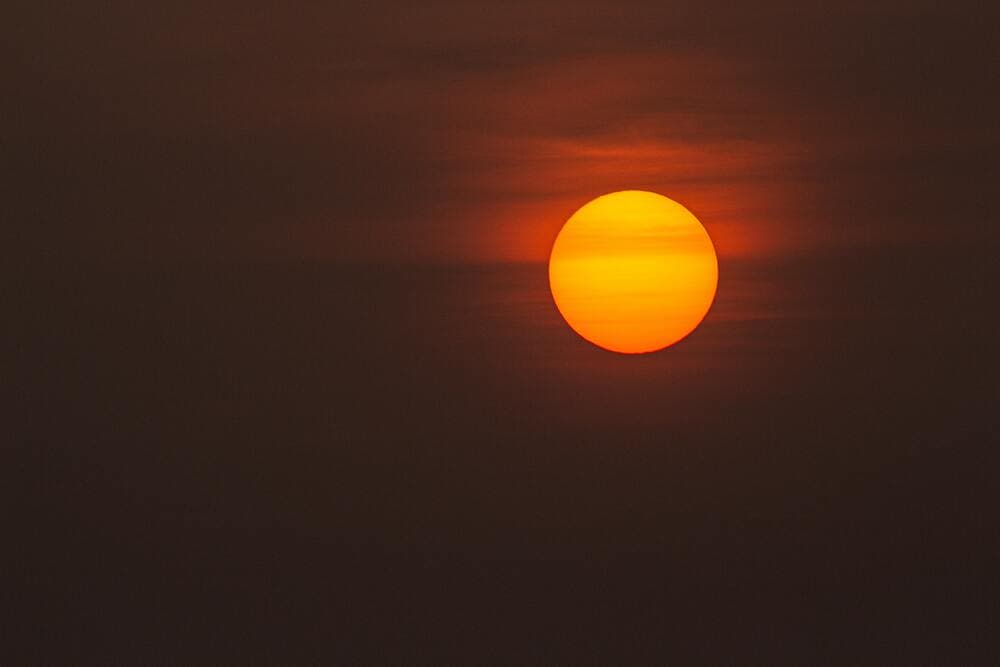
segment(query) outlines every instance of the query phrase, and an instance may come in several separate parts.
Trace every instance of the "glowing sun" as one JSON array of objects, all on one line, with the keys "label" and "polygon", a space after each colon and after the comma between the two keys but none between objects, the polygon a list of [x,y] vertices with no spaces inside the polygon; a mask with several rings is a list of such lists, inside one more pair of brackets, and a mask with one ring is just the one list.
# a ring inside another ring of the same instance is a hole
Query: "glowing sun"
[{"label": "glowing sun", "polygon": [[672,199],[647,191],[621,191],[598,197],[577,210],[564,225],[554,243],[549,262],[549,283],[556,306],[571,328],[587,340],[603,348],[622,353],[645,353],[671,346],[692,332],[705,317],[714,299],[718,281],[718,265],[714,247],[704,227],[692,213]]}]

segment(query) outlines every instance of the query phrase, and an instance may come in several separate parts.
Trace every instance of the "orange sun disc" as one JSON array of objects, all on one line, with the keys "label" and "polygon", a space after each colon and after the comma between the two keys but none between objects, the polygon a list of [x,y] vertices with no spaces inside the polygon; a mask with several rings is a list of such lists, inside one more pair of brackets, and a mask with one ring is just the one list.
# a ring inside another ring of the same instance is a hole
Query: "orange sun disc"
[{"label": "orange sun disc", "polygon": [[577,210],[564,225],[554,243],[549,262],[550,287],[556,306],[570,327],[587,340],[603,348],[620,353],[645,353],[671,346],[692,332],[706,316],[715,296],[718,280],[718,264],[714,247],[704,227],[690,211],[669,198],[647,191],[621,191],[598,197]]}]

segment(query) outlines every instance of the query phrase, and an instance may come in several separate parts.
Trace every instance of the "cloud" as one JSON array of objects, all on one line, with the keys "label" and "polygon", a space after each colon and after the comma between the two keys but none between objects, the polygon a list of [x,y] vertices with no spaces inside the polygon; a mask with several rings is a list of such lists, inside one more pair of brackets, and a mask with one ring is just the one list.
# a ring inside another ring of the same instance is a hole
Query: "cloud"
[{"label": "cloud", "polygon": [[[997,104],[991,86],[988,20],[931,3],[841,3],[832,8],[780,2],[736,8],[719,3],[381,3],[293,6],[261,2],[145,6],[113,1],[101,7],[22,8],[8,50],[17,100],[8,152],[21,177],[15,222],[22,238],[43,246],[61,240],[67,253],[267,255],[275,251],[342,258],[539,259],[560,225],[575,208],[600,193],[625,188],[658,189],[700,214],[725,254],[804,252],[812,248],[877,243],[908,233],[913,216],[929,222],[948,212],[943,202],[960,198],[970,215],[981,209]],[[938,192],[922,206],[915,173]],[[975,171],[960,178],[948,166],[964,161]]]}]

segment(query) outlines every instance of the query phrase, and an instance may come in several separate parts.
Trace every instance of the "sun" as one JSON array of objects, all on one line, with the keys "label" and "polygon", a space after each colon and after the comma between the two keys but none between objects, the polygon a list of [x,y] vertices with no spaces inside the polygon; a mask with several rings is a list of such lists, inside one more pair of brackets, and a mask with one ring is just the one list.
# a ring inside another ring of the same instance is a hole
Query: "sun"
[{"label": "sun", "polygon": [[623,353],[646,353],[668,347],[691,333],[705,317],[715,297],[718,281],[718,263],[713,243],[699,220],[681,204],[653,192],[630,190],[603,195],[587,203],[568,219],[554,242],[549,262],[550,287],[556,306],[570,327],[586,340],[608,350]]}]

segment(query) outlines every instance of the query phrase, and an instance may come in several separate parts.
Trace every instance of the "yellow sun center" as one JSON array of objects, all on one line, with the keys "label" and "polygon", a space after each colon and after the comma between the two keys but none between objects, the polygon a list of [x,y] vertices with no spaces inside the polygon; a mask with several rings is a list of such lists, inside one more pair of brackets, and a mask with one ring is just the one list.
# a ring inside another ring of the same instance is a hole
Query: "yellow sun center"
[{"label": "yellow sun center", "polygon": [[550,286],[557,307],[570,326],[585,339],[603,348],[622,353],[650,352],[672,345],[693,331],[707,314],[715,295],[718,281],[718,264],[713,244],[704,228],[694,215],[680,204],[658,194],[642,191],[621,191],[598,197],[575,212],[564,225],[553,246],[549,263]]}]

